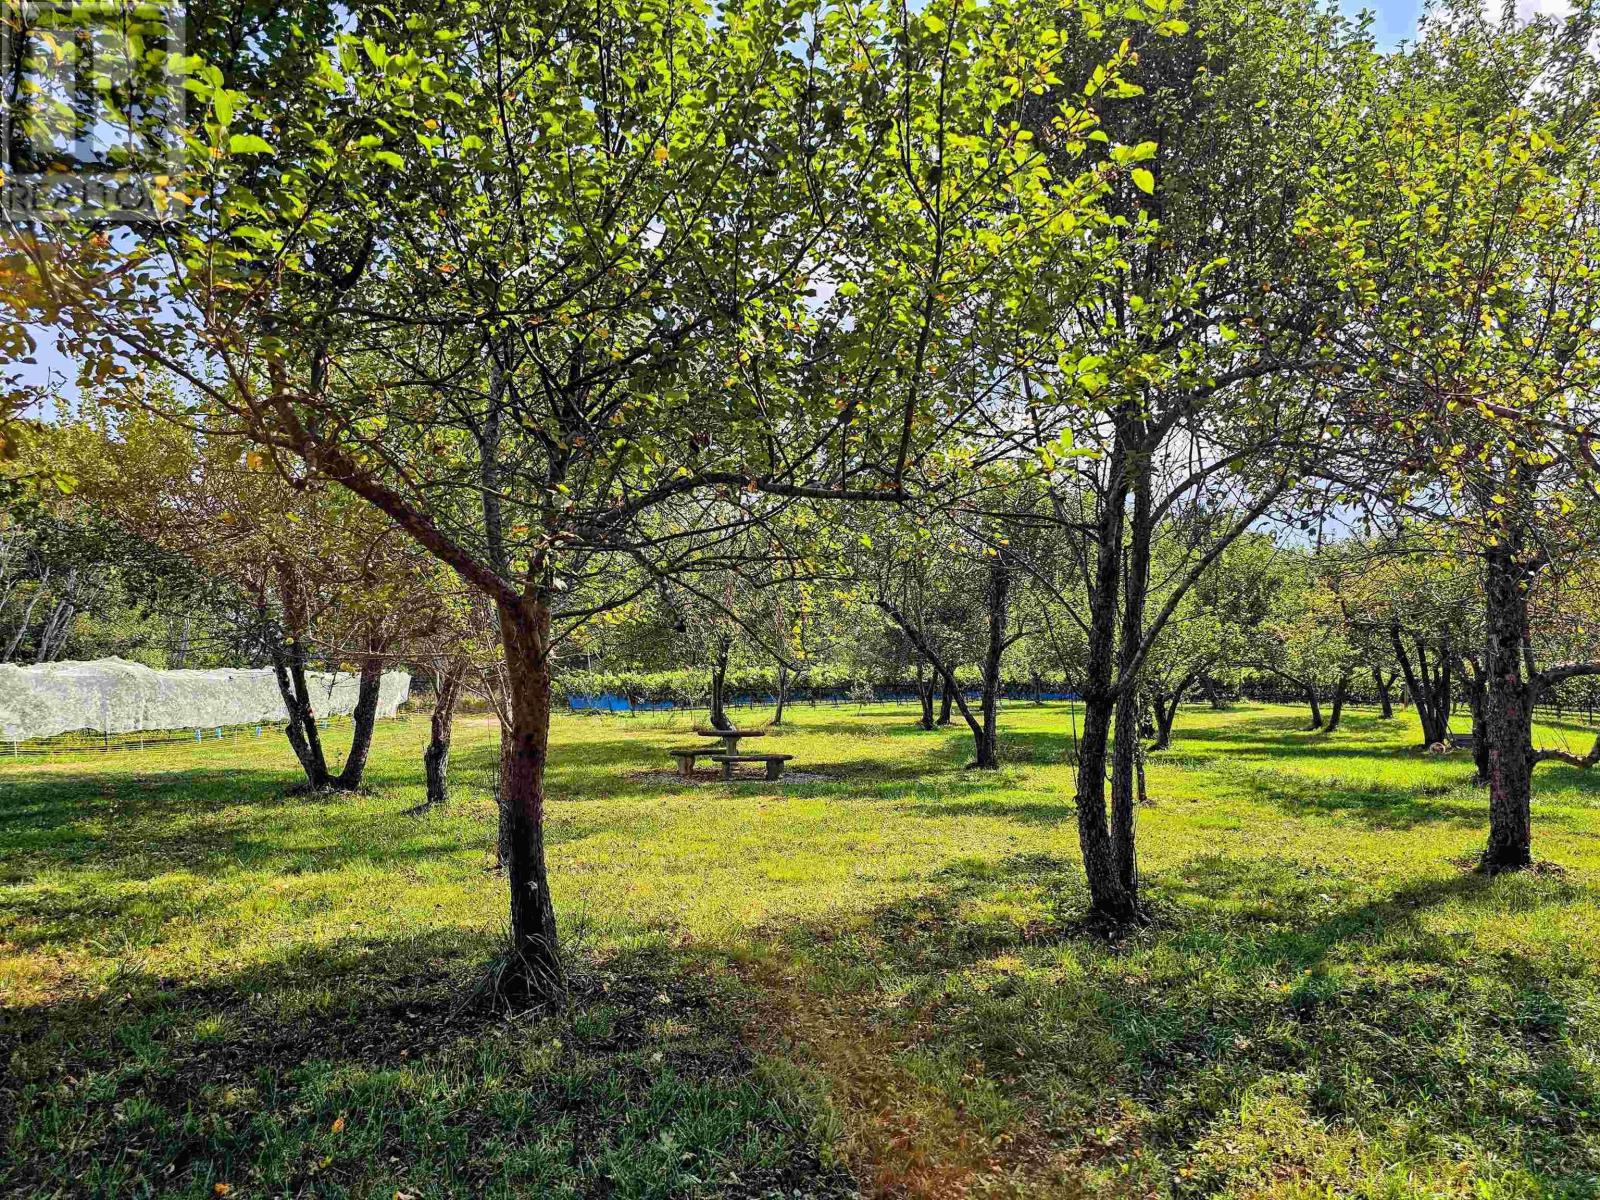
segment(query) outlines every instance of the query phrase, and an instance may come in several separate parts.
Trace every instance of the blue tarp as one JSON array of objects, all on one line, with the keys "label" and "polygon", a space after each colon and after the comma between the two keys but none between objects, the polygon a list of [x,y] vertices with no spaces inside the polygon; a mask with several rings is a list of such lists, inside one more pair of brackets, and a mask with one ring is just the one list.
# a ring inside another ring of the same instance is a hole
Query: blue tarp
[{"label": "blue tarp", "polygon": [[[640,699],[630,703],[627,697],[612,692],[592,695],[568,696],[568,707],[573,711],[623,712],[672,710],[677,707],[673,700],[648,701]],[[825,703],[846,703],[851,700],[847,692],[841,691],[817,694],[791,695],[790,704]],[[776,705],[776,696],[755,696],[747,694],[729,698],[727,707],[745,707],[757,705]],[[915,703],[917,698],[914,692],[889,692],[877,695],[873,703]],[[1043,692],[1040,699],[1054,701],[1074,701],[1081,698],[1075,692]],[[1031,694],[1019,694],[1007,698],[1014,702],[1032,700]],[[980,693],[970,689],[962,694],[969,700],[978,700]],[[693,709],[704,708],[703,702],[689,706]]]}]

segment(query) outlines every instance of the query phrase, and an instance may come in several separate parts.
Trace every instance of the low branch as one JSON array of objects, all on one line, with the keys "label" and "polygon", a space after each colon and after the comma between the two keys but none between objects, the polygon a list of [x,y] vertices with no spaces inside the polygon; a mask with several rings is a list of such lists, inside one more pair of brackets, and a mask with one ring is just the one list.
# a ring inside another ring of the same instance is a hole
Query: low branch
[{"label": "low branch", "polygon": [[1600,735],[1597,735],[1596,740],[1587,755],[1580,756],[1564,750],[1552,748],[1536,750],[1533,755],[1533,762],[1558,761],[1582,770],[1588,770],[1600,761]]},{"label": "low branch", "polygon": [[1548,669],[1536,675],[1535,680],[1538,686],[1544,689],[1549,689],[1567,680],[1580,677],[1600,675],[1600,662],[1579,662],[1566,664]]}]

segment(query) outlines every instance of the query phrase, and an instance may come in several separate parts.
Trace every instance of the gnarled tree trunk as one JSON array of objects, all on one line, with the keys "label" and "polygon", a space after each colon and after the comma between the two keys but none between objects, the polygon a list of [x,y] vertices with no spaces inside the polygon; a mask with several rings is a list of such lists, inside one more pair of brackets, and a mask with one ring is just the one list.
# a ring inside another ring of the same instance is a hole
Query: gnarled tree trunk
[{"label": "gnarled tree trunk", "polygon": [[1375,687],[1379,699],[1381,719],[1388,720],[1393,719],[1394,715],[1392,699],[1393,675],[1386,676],[1380,668],[1372,667],[1372,674]]},{"label": "gnarled tree trunk", "polygon": [[511,721],[509,759],[502,788],[509,819],[508,875],[509,879],[512,969],[510,981],[514,991],[530,998],[549,999],[560,995],[565,985],[547,869],[544,842],[544,775],[548,757],[551,690],[550,611],[545,599],[535,595],[514,606],[503,602],[499,610],[509,692]]},{"label": "gnarled tree trunk", "polygon": [[1082,693],[1084,712],[1079,751],[1076,801],[1080,846],[1094,912],[1118,924],[1136,919],[1139,912],[1136,877],[1123,868],[1133,858],[1133,847],[1121,844],[1126,831],[1131,832],[1131,802],[1128,820],[1108,820],[1106,801],[1106,771],[1112,723],[1119,705],[1119,692],[1113,682],[1117,641],[1117,602],[1119,597],[1126,500],[1128,495],[1128,452],[1120,436],[1112,451],[1108,481],[1095,531],[1096,555],[1090,590],[1090,617]]},{"label": "gnarled tree trunk", "polygon": [[1531,791],[1533,762],[1532,729],[1533,685],[1523,674],[1524,645],[1529,633],[1527,586],[1532,574],[1519,557],[1520,540],[1508,534],[1486,554],[1485,589],[1485,664],[1484,731],[1487,736],[1487,753],[1490,823],[1488,843],[1481,859],[1483,869],[1493,871],[1517,869],[1531,865]]},{"label": "gnarled tree trunk", "polygon": [[709,719],[711,727],[720,730],[730,730],[734,727],[725,712],[725,688],[730,646],[727,636],[719,636],[713,649],[713,655],[710,692]]},{"label": "gnarled tree trunk", "polygon": [[916,679],[916,686],[920,707],[919,728],[930,731],[935,728],[934,715],[933,678],[919,663]]},{"label": "gnarled tree trunk", "polygon": [[286,736],[305,774],[308,786],[313,790],[327,789],[333,782],[321,740],[307,673],[308,660],[307,641],[310,620],[298,580],[289,564],[279,562],[274,568],[279,598],[283,607],[283,631],[279,631],[269,617],[265,587],[258,593],[256,599],[276,679],[286,710]]},{"label": "gnarled tree trunk", "polygon": [[1116,707],[1111,784],[1111,804],[1113,852],[1120,888],[1132,898],[1135,916],[1138,911],[1138,883],[1135,824],[1142,773],[1143,742],[1141,690],[1136,659],[1143,638],[1153,530],[1150,461],[1145,455],[1130,459],[1132,503],[1128,527],[1117,675],[1119,690]]},{"label": "gnarled tree trunk", "polygon": [[298,640],[270,636],[267,642],[276,680],[287,714],[285,734],[311,788],[320,789],[328,786],[329,774],[306,682],[304,667],[304,651]]},{"label": "gnarled tree trunk", "polygon": [[352,742],[344,767],[335,781],[336,786],[344,790],[357,790],[361,786],[370,751],[379,701],[383,669],[383,659],[380,652],[372,651],[364,656],[361,663],[357,701],[352,713]]},{"label": "gnarled tree trunk", "polygon": [[466,664],[462,661],[452,661],[440,672],[436,684],[435,702],[430,722],[430,741],[424,752],[424,763],[427,794],[424,806],[432,807],[444,805],[449,799],[448,768],[452,739],[454,714],[466,674]]},{"label": "gnarled tree trunk", "polygon": [[1451,685],[1452,674],[1449,649],[1430,663],[1426,643],[1420,636],[1413,640],[1416,657],[1415,667],[1402,637],[1398,621],[1390,624],[1391,643],[1422,726],[1424,746],[1448,741],[1450,717],[1453,705]]},{"label": "gnarled tree trunk", "polygon": [[1351,672],[1347,671],[1341,675],[1335,686],[1330,714],[1324,731],[1329,734],[1334,733],[1340,725],[1351,679]]}]

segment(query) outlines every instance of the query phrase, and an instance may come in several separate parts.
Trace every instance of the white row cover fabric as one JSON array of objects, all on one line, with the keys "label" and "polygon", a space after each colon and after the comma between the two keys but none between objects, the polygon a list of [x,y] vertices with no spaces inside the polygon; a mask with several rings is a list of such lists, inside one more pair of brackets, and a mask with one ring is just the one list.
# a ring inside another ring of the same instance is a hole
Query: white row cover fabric
[{"label": "white row cover fabric", "polygon": [[[158,670],[115,657],[91,661],[25,666],[0,664],[0,738],[18,741],[80,730],[110,733],[185,729],[286,721],[287,713],[272,669]],[[317,717],[351,714],[357,699],[359,676],[343,673],[313,673],[307,676]],[[386,672],[381,680],[378,716],[392,717],[409,696],[410,676],[403,672]]]}]

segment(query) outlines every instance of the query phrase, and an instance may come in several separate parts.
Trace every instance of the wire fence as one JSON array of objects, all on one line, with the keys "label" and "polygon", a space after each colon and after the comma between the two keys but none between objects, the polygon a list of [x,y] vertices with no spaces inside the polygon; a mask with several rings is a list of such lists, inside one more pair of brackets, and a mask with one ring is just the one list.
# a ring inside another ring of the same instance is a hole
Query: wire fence
[{"label": "wire fence", "polygon": [[[79,754],[110,754],[204,746],[217,742],[243,743],[280,735],[286,726],[280,722],[179,730],[141,731],[107,734],[86,730],[37,739],[0,742],[0,760],[42,759]],[[840,689],[802,688],[786,696],[786,706],[836,709],[869,705],[916,706],[921,699],[911,685],[875,687],[870,697]],[[689,716],[706,711],[705,703],[678,705],[607,696],[605,704],[588,697],[569,699],[569,711],[586,715],[638,716],[651,714]],[[1535,715],[1546,721],[1580,723],[1593,728],[1600,708],[1600,692],[1585,690],[1584,694],[1541,699],[1535,706]],[[1075,701],[1078,694],[1063,687],[1025,688],[1002,688],[1001,700],[1009,704]],[[1235,701],[1302,706],[1307,702],[1304,692],[1251,687],[1238,697],[1222,697],[1223,704]],[[774,708],[777,697],[738,693],[725,700],[726,709]],[[1346,708],[1367,709],[1380,707],[1378,697],[1357,694],[1346,698]],[[1399,688],[1391,701],[1395,713],[1409,711],[1409,697]],[[320,718],[322,730],[350,725],[350,716]],[[1185,707],[1205,707],[1210,701],[1199,696],[1185,701]],[[423,715],[415,709],[391,719],[405,722]],[[978,689],[962,689],[967,700],[976,701]],[[1458,718],[1470,716],[1464,703],[1457,708]],[[1325,705],[1332,697],[1318,696]]]}]

